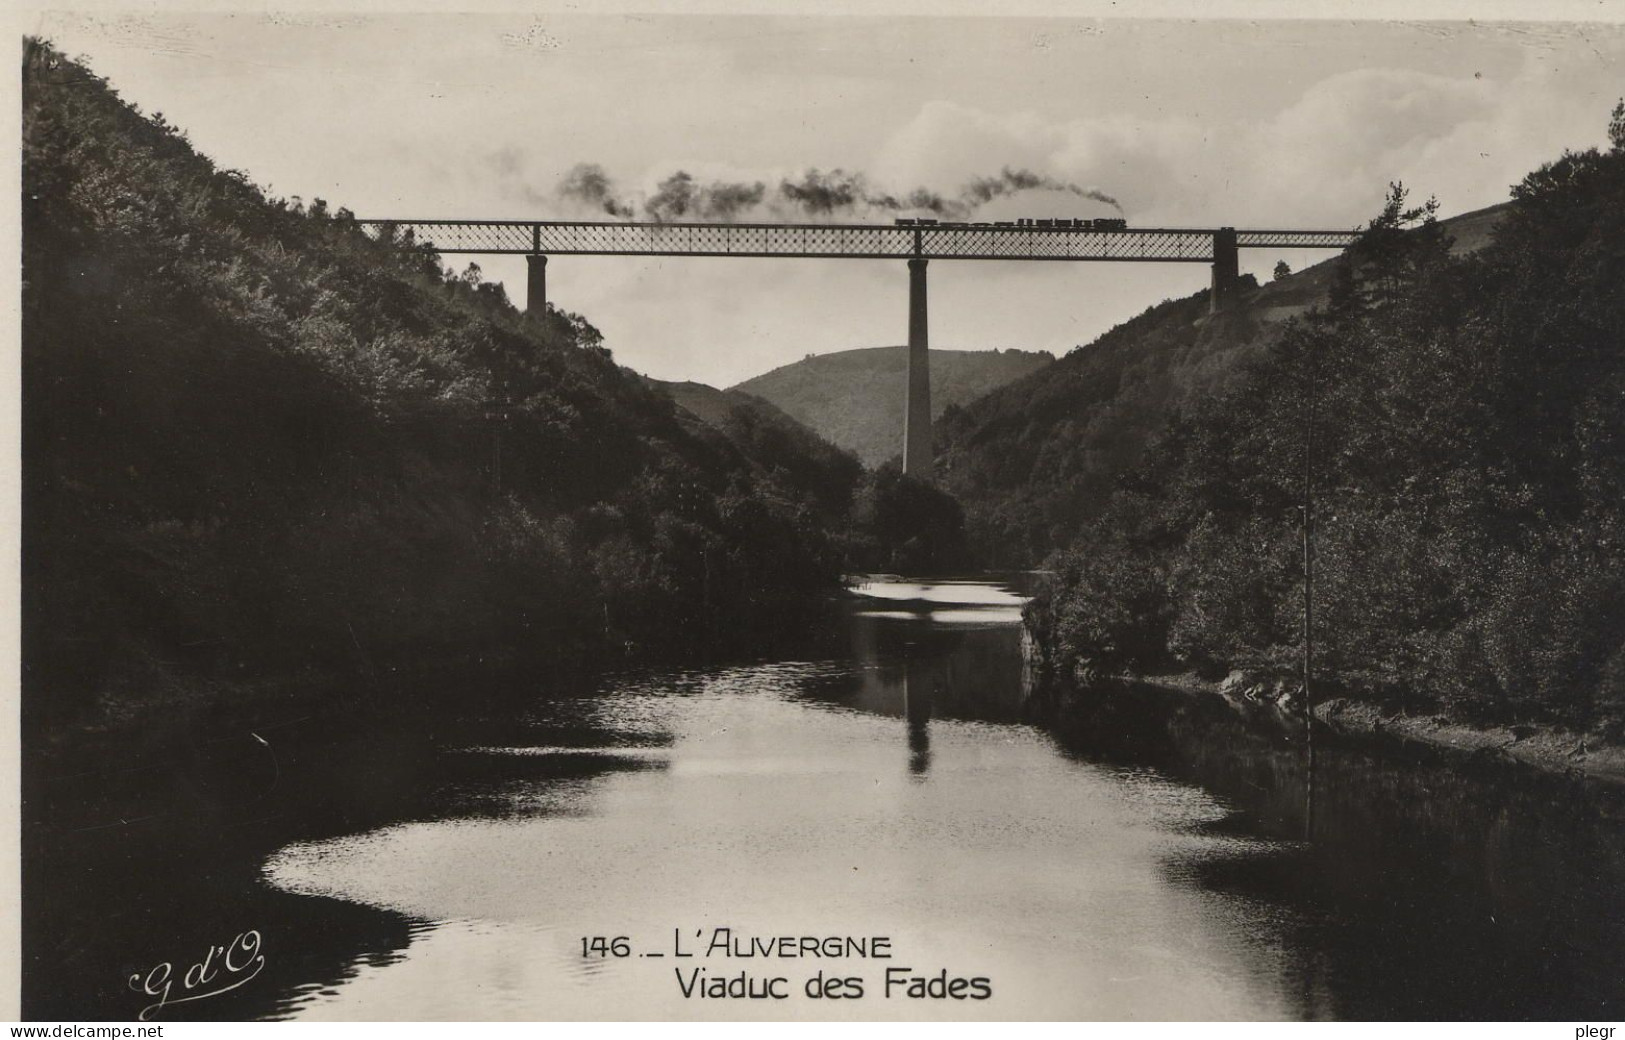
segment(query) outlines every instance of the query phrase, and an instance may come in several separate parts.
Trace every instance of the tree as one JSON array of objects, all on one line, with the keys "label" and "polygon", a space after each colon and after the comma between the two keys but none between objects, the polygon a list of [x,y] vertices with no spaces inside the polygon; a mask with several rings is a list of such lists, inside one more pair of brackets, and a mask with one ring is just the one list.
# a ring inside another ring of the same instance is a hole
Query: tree
[{"label": "tree", "polygon": [[1382,210],[1368,224],[1346,253],[1350,276],[1355,284],[1352,299],[1337,301],[1352,304],[1360,310],[1393,308],[1422,275],[1448,256],[1451,240],[1437,223],[1439,201],[1432,196],[1423,205],[1406,208],[1409,190],[1400,181],[1390,183]]},{"label": "tree", "polygon": [[1290,276],[1292,272],[1290,266],[1283,260],[1279,260],[1274,267],[1272,276],[1274,280],[1280,280]]},{"label": "tree", "polygon": [[913,573],[938,572],[964,566],[966,555],[964,520],[959,501],[934,486],[903,473],[895,462],[888,462],[875,472],[855,510],[857,522],[866,529],[883,554],[882,566]]}]

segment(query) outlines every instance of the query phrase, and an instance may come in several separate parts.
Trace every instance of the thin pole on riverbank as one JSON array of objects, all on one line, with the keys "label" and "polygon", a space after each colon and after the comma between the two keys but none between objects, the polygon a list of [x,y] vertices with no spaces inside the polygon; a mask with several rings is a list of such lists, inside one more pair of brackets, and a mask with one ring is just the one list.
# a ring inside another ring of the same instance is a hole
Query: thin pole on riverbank
[{"label": "thin pole on riverbank", "polygon": [[1313,536],[1313,472],[1315,425],[1319,386],[1314,364],[1314,350],[1312,342],[1309,347],[1307,410],[1305,429],[1302,516],[1303,615],[1302,624],[1302,689],[1301,710],[1303,714],[1306,768],[1305,840],[1312,839],[1314,814],[1315,749],[1313,737],[1312,688],[1313,618],[1312,600],[1314,567]]}]

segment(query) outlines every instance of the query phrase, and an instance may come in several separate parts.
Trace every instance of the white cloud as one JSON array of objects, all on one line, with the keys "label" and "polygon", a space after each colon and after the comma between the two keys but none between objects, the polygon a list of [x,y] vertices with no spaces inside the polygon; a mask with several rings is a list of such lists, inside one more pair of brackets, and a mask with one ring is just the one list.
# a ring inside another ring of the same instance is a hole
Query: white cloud
[{"label": "white cloud", "polygon": [[960,177],[1008,163],[1103,189],[1121,200],[1135,222],[1146,224],[1263,224],[1344,226],[1370,215],[1390,180],[1403,179],[1423,194],[1438,194],[1449,213],[1502,201],[1506,187],[1534,165],[1568,147],[1584,147],[1600,140],[1609,106],[1600,100],[1593,112],[1575,107],[1575,96],[1585,88],[1530,59],[1518,76],[1498,81],[1378,67],[1341,73],[1315,82],[1279,111],[1252,122],[1211,126],[1185,115],[1153,120],[1103,114],[1050,122],[1030,112],[1000,114],[949,102],[930,102],[880,150],[876,167],[890,178]]}]

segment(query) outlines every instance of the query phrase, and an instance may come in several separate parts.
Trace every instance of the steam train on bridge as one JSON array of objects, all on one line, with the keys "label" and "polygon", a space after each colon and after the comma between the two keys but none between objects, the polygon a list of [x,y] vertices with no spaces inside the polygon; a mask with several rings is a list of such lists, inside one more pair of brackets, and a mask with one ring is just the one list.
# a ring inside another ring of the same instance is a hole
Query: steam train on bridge
[{"label": "steam train on bridge", "polygon": [[941,220],[930,218],[896,218],[895,225],[910,227],[951,226],[986,227],[1028,227],[1042,229],[1107,230],[1126,230],[1127,220],[1120,218],[1071,219],[1067,218],[1048,218],[1040,219],[1024,218],[1013,221],[975,222]]}]

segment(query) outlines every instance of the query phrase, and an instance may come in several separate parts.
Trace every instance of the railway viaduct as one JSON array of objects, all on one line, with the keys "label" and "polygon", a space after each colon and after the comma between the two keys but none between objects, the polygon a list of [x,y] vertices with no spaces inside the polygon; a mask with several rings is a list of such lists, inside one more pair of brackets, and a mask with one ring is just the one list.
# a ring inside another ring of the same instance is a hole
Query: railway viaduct
[{"label": "railway viaduct", "polygon": [[927,291],[927,267],[931,260],[1069,261],[1204,263],[1211,265],[1211,307],[1216,314],[1235,294],[1241,248],[1343,249],[1357,237],[1356,231],[1213,228],[1131,228],[1116,220],[1030,220],[994,223],[902,221],[891,224],[814,224],[368,219],[356,222],[369,236],[402,249],[442,254],[508,254],[528,257],[526,310],[540,312],[546,304],[546,273],[549,256],[588,255],[905,260],[909,269],[908,350],[903,470],[921,480],[931,479],[932,452]]}]

